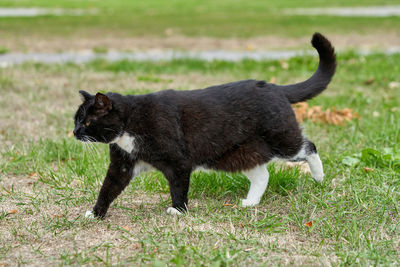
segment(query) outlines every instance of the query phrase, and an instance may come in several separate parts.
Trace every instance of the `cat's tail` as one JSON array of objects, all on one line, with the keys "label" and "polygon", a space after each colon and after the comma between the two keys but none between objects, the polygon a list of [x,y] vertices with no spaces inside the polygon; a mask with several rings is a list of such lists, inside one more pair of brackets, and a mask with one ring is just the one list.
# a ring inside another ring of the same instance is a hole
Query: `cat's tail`
[{"label": "cat's tail", "polygon": [[335,72],[336,66],[336,56],[333,48],[329,40],[325,38],[322,34],[318,33],[314,33],[311,42],[313,46],[318,52],[320,61],[317,69],[315,73],[306,81],[294,84],[282,86],[278,85],[275,85],[278,90],[283,90],[290,103],[295,103],[304,101],[312,98],[321,93],[327,86],[331,80]]}]

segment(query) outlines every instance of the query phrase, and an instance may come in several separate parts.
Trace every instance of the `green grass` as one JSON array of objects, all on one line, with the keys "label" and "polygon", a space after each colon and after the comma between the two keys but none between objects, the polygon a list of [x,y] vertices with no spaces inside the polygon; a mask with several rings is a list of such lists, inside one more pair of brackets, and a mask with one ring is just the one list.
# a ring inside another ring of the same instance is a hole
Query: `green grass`
[{"label": "green grass", "polygon": [[137,36],[166,36],[167,29],[171,29],[175,34],[189,36],[236,37],[247,37],[271,35],[289,37],[309,36],[316,30],[331,34],[352,34],[356,28],[358,34],[368,34],[380,32],[383,27],[386,31],[398,32],[400,21],[399,17],[377,18],[318,16],[292,16],[284,15],[282,10],[286,8],[303,7],[352,6],[397,5],[400,1],[381,1],[377,0],[363,1],[358,0],[329,2],[318,0],[303,2],[289,0],[279,1],[231,1],[225,0],[216,2],[212,1],[164,1],[156,0],[139,2],[135,1],[67,1],[2,1],[2,6],[24,7],[77,8],[90,10],[95,8],[98,13],[86,16],[44,16],[32,18],[0,18],[3,36],[22,36],[28,34],[40,38],[50,37],[83,36],[96,36],[100,33],[104,36],[118,36],[122,37]]},{"label": "green grass", "polygon": [[[238,208],[239,200],[246,195],[249,183],[243,175],[218,172],[192,174],[188,215],[178,218],[165,215],[165,209],[170,203],[168,184],[159,172],[151,172],[137,177],[112,206],[108,217],[103,221],[88,221],[83,218],[84,212],[94,204],[108,165],[108,149],[106,145],[95,144],[87,147],[65,134],[72,129],[72,114],[79,103],[77,90],[86,85],[91,92],[109,90],[110,85],[104,85],[104,79],[110,81],[112,91],[136,94],[169,88],[178,81],[176,88],[182,90],[188,82],[193,89],[210,84],[209,80],[224,82],[233,79],[255,78],[268,80],[274,76],[278,83],[289,83],[310,77],[318,62],[314,57],[294,58],[287,61],[289,68],[283,70],[279,61],[208,62],[193,60],[182,60],[167,62],[112,62],[98,61],[82,65],[48,65],[28,63],[10,68],[1,69],[0,91],[4,97],[19,101],[26,98],[26,89],[36,92],[27,107],[43,106],[42,112],[55,117],[45,123],[46,128],[38,132],[22,132],[18,125],[5,129],[0,136],[4,144],[13,144],[1,147],[0,162],[0,262],[32,264],[38,262],[66,265],[97,264],[111,265],[138,264],[161,266],[168,265],[280,265],[302,264],[307,265],[398,265],[399,261],[400,169],[400,90],[388,85],[400,78],[399,54],[389,56],[378,54],[363,56],[348,53],[338,55],[338,71],[329,88],[321,95],[308,103],[325,107],[352,108],[362,117],[342,126],[304,121],[305,132],[317,145],[325,168],[326,178],[322,184],[316,184],[309,175],[302,174],[296,169],[282,169],[276,164],[269,164],[270,183],[259,208]],[[61,91],[67,104],[60,112],[46,111],[59,96]],[[125,83],[121,88],[119,81],[128,77],[137,82]],[[51,126],[57,122],[57,134],[49,136]],[[50,83],[44,77],[57,77],[61,82]],[[6,123],[7,115],[3,107],[0,119]],[[25,83],[32,76],[37,78],[37,83]],[[9,209],[18,209],[17,214],[8,214]],[[313,227],[304,226],[307,221],[313,221]],[[375,78],[372,84],[364,84],[371,77]],[[372,172],[365,172],[364,167],[373,168]],[[189,79],[199,77],[196,83]],[[64,80],[72,81],[65,86]],[[357,161],[348,161],[349,156]]]},{"label": "green grass", "polygon": [[6,54],[8,51],[9,50],[5,47],[0,47],[0,56],[2,54]]}]

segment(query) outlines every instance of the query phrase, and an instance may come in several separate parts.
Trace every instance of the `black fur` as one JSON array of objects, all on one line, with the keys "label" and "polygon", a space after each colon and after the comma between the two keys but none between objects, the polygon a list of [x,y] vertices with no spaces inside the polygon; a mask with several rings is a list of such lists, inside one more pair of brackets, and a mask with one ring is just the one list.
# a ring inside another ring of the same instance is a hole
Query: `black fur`
[{"label": "black fur", "polygon": [[196,167],[201,166],[212,169],[234,172],[253,168],[257,165],[265,163],[275,157],[289,159],[298,153],[306,141],[308,150],[317,152],[314,144],[304,139],[290,104],[312,98],[324,90],[334,74],[336,63],[334,51],[329,41],[318,32],[313,36],[312,43],[320,55],[320,62],[317,70],[311,78],[304,82],[286,86],[279,86],[262,81],[248,80],[230,83],[199,90],[185,91],[168,90],[150,94],[133,96],[123,96],[113,93],[91,95],[81,90],[84,101],[75,115],[75,135],[78,140],[109,143],[125,133],[136,138],[135,150],[130,155],[115,144],[110,144],[110,156],[111,162],[97,202],[94,208],[95,215],[103,217],[111,203],[127,185],[134,174],[135,165],[140,161],[149,163],[164,174],[169,182],[173,207],[182,210],[186,210],[190,174]]},{"label": "black fur", "polygon": [[314,48],[316,48],[319,54],[320,62],[317,70],[311,78],[303,82],[297,84],[282,86],[275,85],[276,90],[283,90],[288,99],[291,103],[296,103],[300,102],[305,101],[314,97],[322,92],[326,88],[329,83],[335,72],[336,66],[336,57],[334,51],[334,49],[326,38],[319,33],[315,33],[313,37],[311,42]]}]

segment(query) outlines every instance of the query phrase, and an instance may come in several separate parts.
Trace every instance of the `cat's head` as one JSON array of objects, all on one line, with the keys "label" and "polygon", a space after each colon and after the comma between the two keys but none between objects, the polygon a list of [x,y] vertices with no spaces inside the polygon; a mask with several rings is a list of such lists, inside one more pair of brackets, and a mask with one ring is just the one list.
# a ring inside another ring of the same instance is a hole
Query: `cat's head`
[{"label": "cat's head", "polygon": [[98,92],[96,95],[92,95],[84,91],[79,91],[82,97],[83,102],[78,109],[74,117],[75,128],[73,132],[76,139],[85,142],[96,142],[109,143],[122,134],[123,126],[124,124],[121,118],[120,113],[111,99],[106,95]]}]

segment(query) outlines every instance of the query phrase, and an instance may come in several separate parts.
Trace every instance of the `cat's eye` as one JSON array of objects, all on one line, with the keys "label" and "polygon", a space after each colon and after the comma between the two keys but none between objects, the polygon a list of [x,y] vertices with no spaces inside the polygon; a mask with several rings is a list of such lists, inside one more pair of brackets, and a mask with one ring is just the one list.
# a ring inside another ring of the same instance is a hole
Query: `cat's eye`
[{"label": "cat's eye", "polygon": [[89,126],[91,122],[89,121],[88,120],[85,124],[86,128],[87,127]]}]

